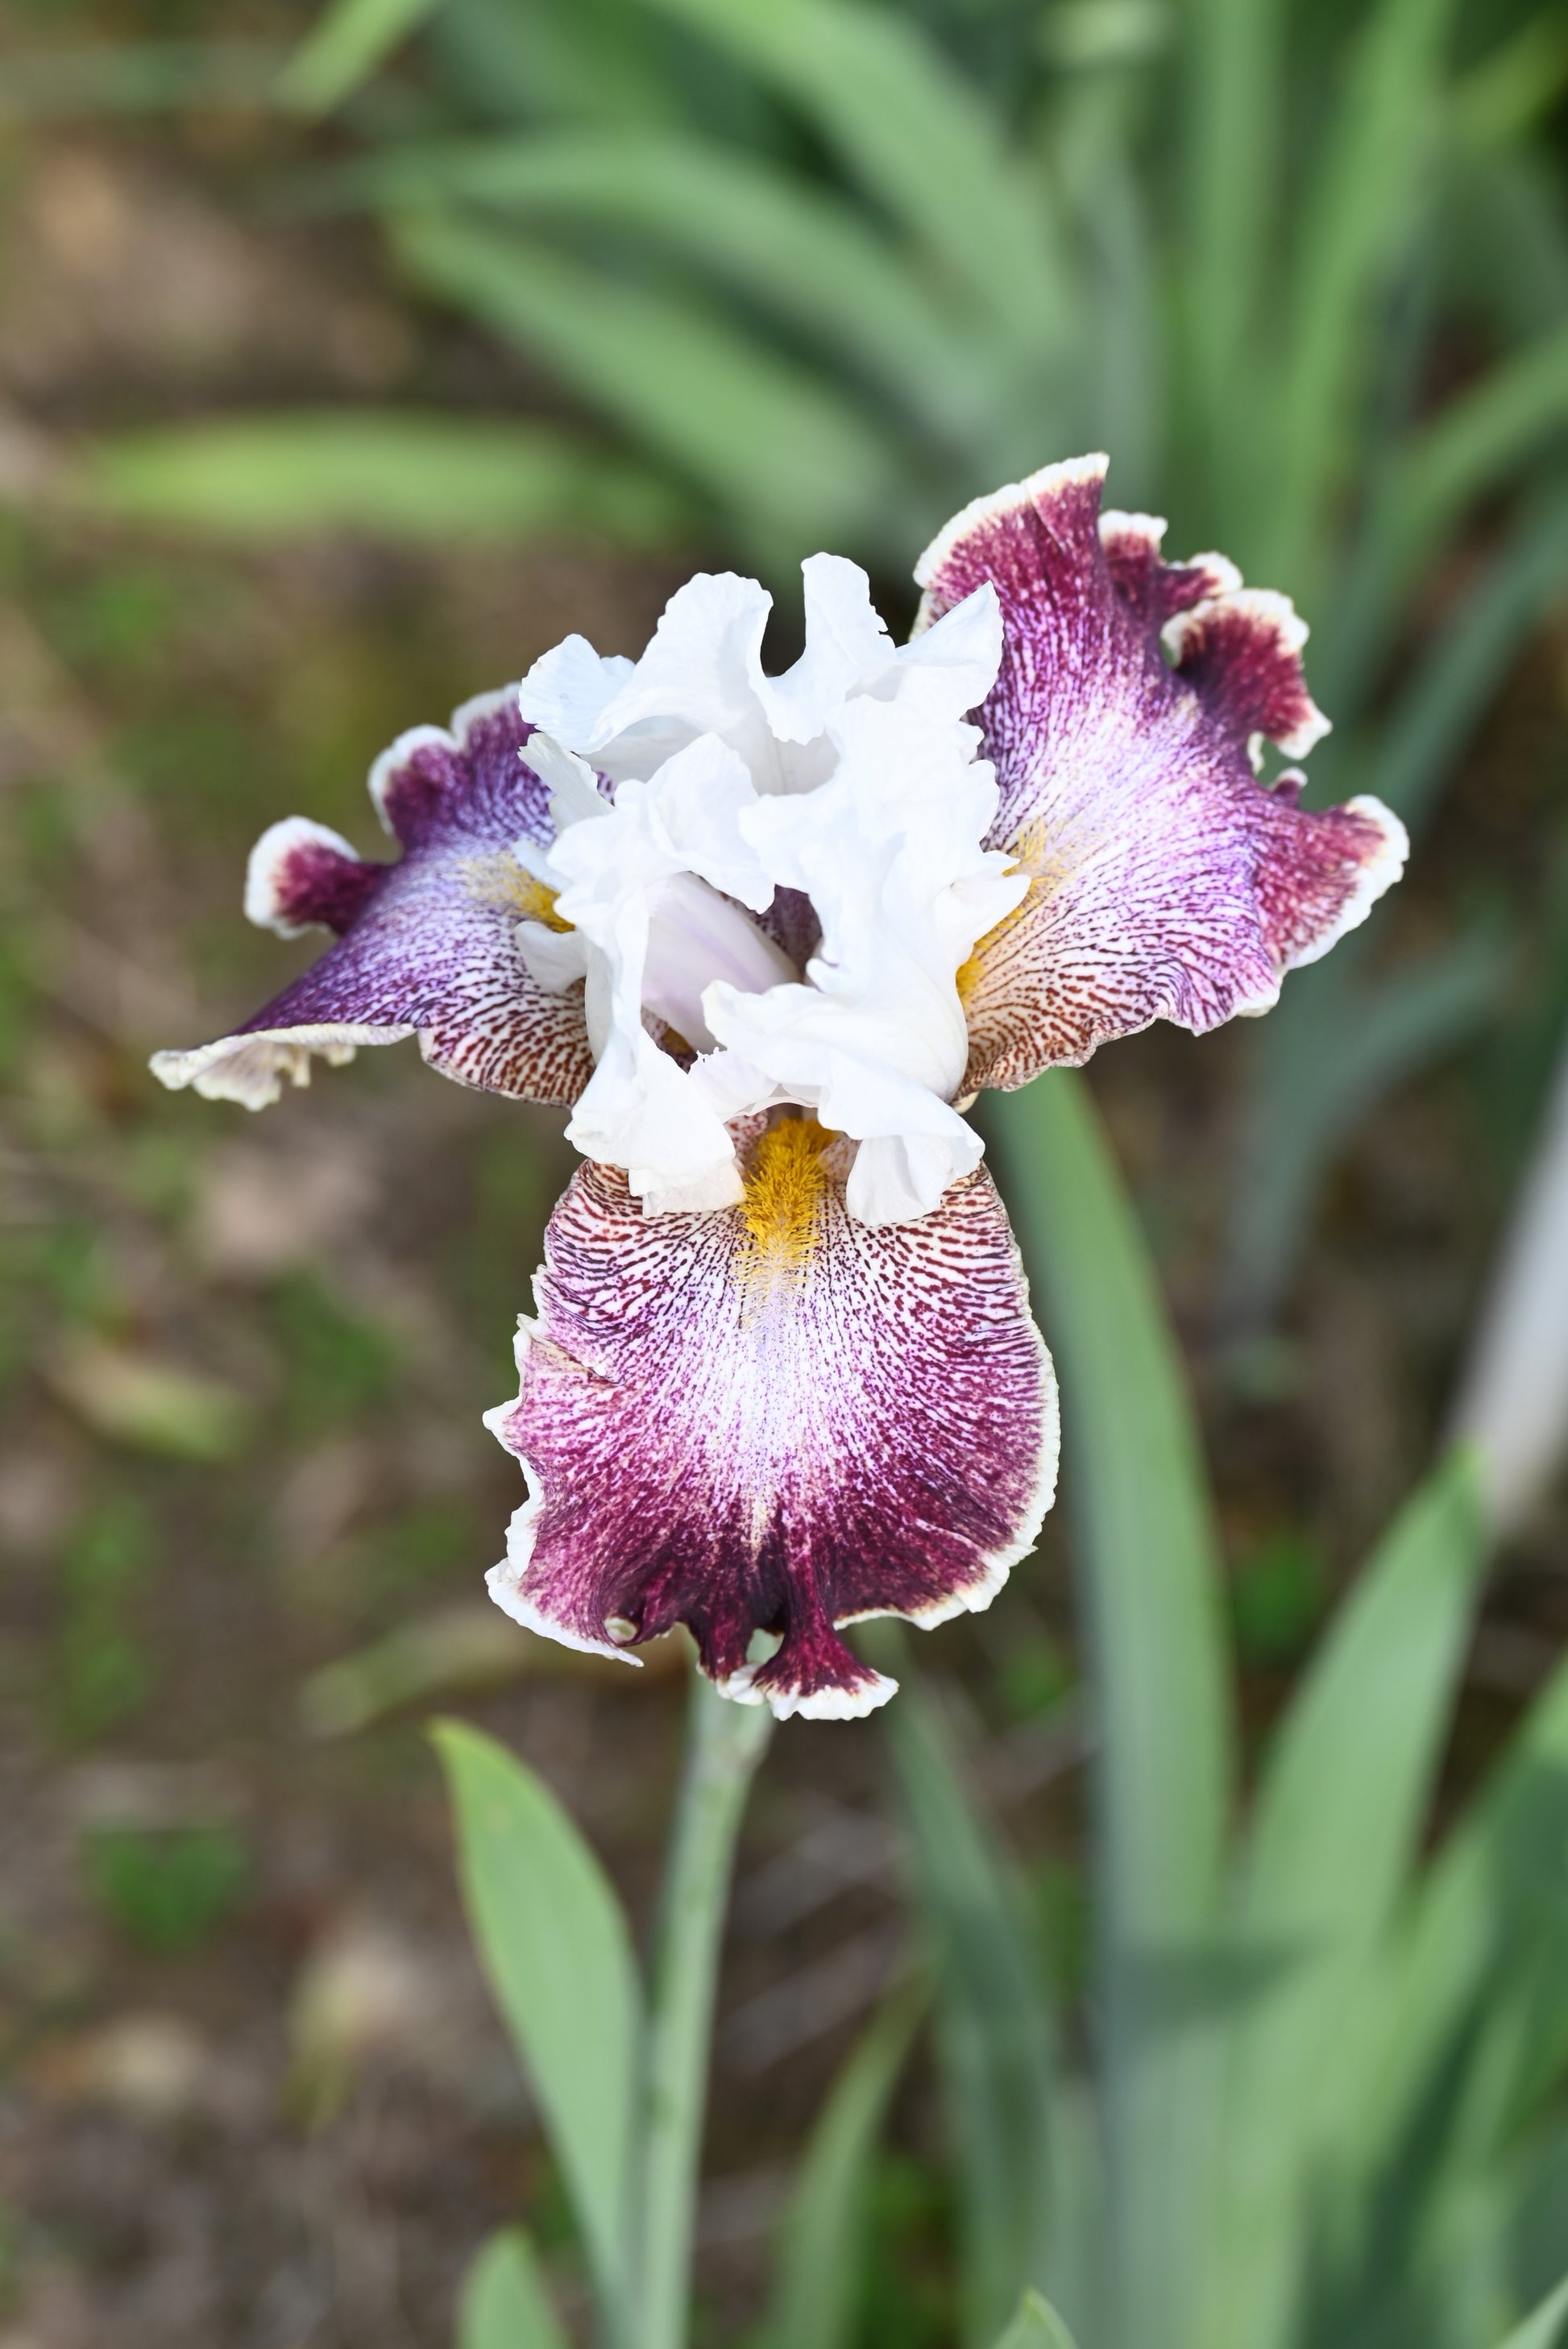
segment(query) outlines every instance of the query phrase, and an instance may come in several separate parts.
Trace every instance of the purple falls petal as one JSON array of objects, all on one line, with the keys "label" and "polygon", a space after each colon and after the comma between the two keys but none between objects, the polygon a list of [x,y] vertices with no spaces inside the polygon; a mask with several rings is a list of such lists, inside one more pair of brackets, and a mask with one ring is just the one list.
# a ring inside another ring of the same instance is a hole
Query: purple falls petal
[{"label": "purple falls petal", "polygon": [[799,1119],[775,1125],[749,1148],[746,1202],[711,1214],[644,1216],[619,1170],[590,1163],[580,1169],[550,1223],[534,1319],[520,1326],[521,1395],[487,1422],[526,1468],[531,1497],[512,1520],[508,1558],[490,1578],[496,1599],[520,1620],[571,1644],[611,1652],[687,1624],[705,1669],[729,1695],[813,1717],[849,1717],[882,1702],[892,1690],[837,1637],[849,1621],[892,1613],[927,1626],[987,1603],[1034,1540],[1053,1492],[1057,1444],[1055,1381],[1001,1202],[984,1170],[954,1185],[936,1212],[905,1226],[869,1227],[847,1216],[843,1184],[852,1147]]},{"label": "purple falls petal", "polygon": [[163,1081],[257,1108],[277,1099],[284,1082],[308,1083],[313,1054],[339,1064],[358,1047],[418,1036],[425,1059],[443,1074],[482,1089],[543,1102],[572,1102],[593,1073],[580,987],[550,994],[530,976],[514,942],[519,918],[549,916],[547,895],[517,862],[511,844],[523,836],[545,845],[552,835],[547,790],[520,755],[529,733],[511,687],[459,709],[449,730],[423,727],[399,739],[371,771],[372,798],[404,854],[395,864],[358,860],[346,841],[303,818],[290,818],[265,834],[252,860],[245,901],[251,917],[290,935],[315,924],[339,932],[336,941],[303,976],[232,1034],[194,1050],[157,1054],[152,1066]]}]

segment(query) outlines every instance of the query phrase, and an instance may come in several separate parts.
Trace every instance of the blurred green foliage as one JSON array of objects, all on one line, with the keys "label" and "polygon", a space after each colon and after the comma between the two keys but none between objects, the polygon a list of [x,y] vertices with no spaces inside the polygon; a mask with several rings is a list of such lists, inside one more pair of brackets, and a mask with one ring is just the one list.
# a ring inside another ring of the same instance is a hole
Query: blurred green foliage
[{"label": "blurred green foliage", "polygon": [[1250,1551],[1236,1567],[1230,1591],[1232,1619],[1237,1651],[1247,1662],[1286,1664],[1298,1656],[1315,1632],[1327,1600],[1327,1572],[1320,1545],[1303,1531],[1286,1527],[1274,1533]]},{"label": "blurred green foliage", "polygon": [[857,2343],[864,2349],[940,2349],[951,2338],[954,2320],[949,2271],[952,2213],[947,2182],[933,2168],[895,2148],[883,2149],[871,2167],[864,2265],[859,2295]]},{"label": "blurred green foliage", "polygon": [[84,1843],[83,1863],[88,1883],[98,1902],[134,1942],[155,1954],[176,1956],[196,1947],[232,1911],[244,1894],[250,1876],[250,1857],[242,1838],[230,1826],[211,1825],[150,1829],[101,1827],[89,1832]]},{"label": "blurred green foliage", "polygon": [[138,1619],[154,1569],[155,1533],[147,1511],[132,1495],[117,1494],[88,1509],[66,1547],[59,1577],[59,1619],[55,1661],[56,1709],[60,1733],[73,1744],[91,1744],[121,1725],[142,1707],[154,1685],[151,1661]]},{"label": "blurred green foliage", "polygon": [[317,1278],[303,1274],[279,1283],[271,1299],[272,1312],[284,1346],[287,1366],[285,1402],[290,1419],[304,1431],[352,1421],[387,1401],[397,1377],[397,1351],[388,1337],[366,1319],[345,1309]]},{"label": "blurred green foliage", "polygon": [[999,1644],[995,1665],[997,1690],[1008,1715],[1018,1721],[1038,1718],[1053,1713],[1069,1692],[1073,1682],[1072,1665],[1059,1642],[1042,1630],[1033,1628]]}]

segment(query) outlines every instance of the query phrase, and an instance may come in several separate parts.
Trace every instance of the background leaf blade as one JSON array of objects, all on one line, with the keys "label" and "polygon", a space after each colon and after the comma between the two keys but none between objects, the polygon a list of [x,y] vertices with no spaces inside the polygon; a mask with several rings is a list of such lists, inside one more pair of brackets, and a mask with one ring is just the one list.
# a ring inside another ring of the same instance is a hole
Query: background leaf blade
[{"label": "background leaf blade", "polygon": [[458,2349],[570,2349],[569,2340],[554,2312],[529,2237],[521,2228],[507,2228],[493,2235],[477,2256],[464,2285],[458,2323]]},{"label": "background leaf blade", "polygon": [[1204,2153],[1202,2133],[1208,2053],[1201,2020],[1173,2013],[1165,1974],[1189,1967],[1208,1945],[1215,1920],[1232,1781],[1233,1734],[1221,1617],[1216,1539],[1191,1408],[1149,1254],[1080,1077],[1058,1070],[988,1105],[1001,1178],[1061,1378],[1068,1468],[1101,1739],[1095,1795],[1102,1912],[1098,1923],[1099,2026],[1105,2067],[1113,2334],[1157,2348],[1184,2339]]},{"label": "background leaf blade", "polygon": [[887,2001],[841,2067],[815,2123],[783,2222],[771,2304],[763,2330],[764,2349],[844,2349],[853,2324],[869,2166],[913,2035],[929,2000],[926,1984],[910,1984]]},{"label": "background leaf blade", "polygon": [[438,1723],[431,1733],[445,1770],[458,1826],[459,1867],[466,1903],[486,1974],[529,2074],[569,2187],[605,2305],[617,2309],[624,2286],[640,2002],[634,1961],[622,1910],[596,1859],[543,1782],[493,1740],[459,1721]]}]

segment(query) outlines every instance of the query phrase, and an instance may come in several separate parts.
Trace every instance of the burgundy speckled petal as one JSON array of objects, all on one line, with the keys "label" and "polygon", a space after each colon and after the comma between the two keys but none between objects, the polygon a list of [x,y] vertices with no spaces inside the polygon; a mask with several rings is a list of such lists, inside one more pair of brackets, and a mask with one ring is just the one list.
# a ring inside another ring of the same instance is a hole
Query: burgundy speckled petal
[{"label": "burgundy speckled petal", "polygon": [[989,845],[1008,847],[1034,880],[1020,909],[983,940],[960,976],[973,1048],[964,1090],[1021,1085],[1049,1064],[1083,1062],[1100,1043],[1166,1018],[1199,1032],[1274,1002],[1284,971],[1323,954],[1398,877],[1407,847],[1402,825],[1371,798],[1320,813],[1297,809],[1298,774],[1266,788],[1257,781],[1248,749],[1262,735],[1298,757],[1326,730],[1301,675],[1304,627],[1284,597],[1243,589],[1232,564],[1212,554],[1176,566],[1161,560],[1161,524],[1144,515],[1099,514],[1106,460],[1096,456],[1053,467],[968,508],[940,536],[919,565],[924,626],[988,578],[997,586],[1006,624],[1002,671],[979,716],[1002,795]]},{"label": "burgundy speckled petal", "polygon": [[1053,1490],[1057,1452],[1056,1388],[1002,1205],[983,1170],[954,1185],[936,1212],[911,1224],[868,1228],[846,1216],[842,1181],[853,1150],[804,1119],[779,1123],[749,1143],[745,1204],[715,1213],[644,1217],[620,1171],[591,1163],[580,1169],[551,1220],[534,1320],[520,1325],[521,1395],[487,1422],[526,1467],[531,1497],[516,1515],[491,1593],[516,1619],[570,1644],[613,1653],[686,1622],[696,1636],[704,1667],[729,1695],[814,1717],[849,1717],[883,1702],[893,1686],[854,1658],[834,1628],[873,1614],[899,1614],[926,1626],[986,1603],[1034,1540]]},{"label": "burgundy speckled petal", "polygon": [[291,817],[273,825],[257,843],[249,862],[244,899],[246,918],[285,937],[297,936],[315,926],[342,934],[354,925],[387,871],[379,863],[357,858],[349,843],[338,834],[307,818]]},{"label": "burgundy speckled petal", "polygon": [[339,1064],[359,1046],[418,1036],[424,1057],[442,1073],[480,1088],[543,1102],[572,1102],[593,1072],[580,988],[548,994],[531,978],[515,947],[515,926],[521,916],[549,917],[548,897],[511,853],[522,835],[544,844],[552,836],[547,790],[519,755],[530,730],[517,712],[515,687],[464,705],[447,730],[425,727],[401,737],[372,769],[371,796],[405,853],[396,864],[366,863],[338,835],[299,817],[272,827],[252,857],[245,904],[251,917],[289,935],[317,923],[341,934],[318,962],[234,1034],[188,1051],[159,1053],[151,1065],[164,1082],[258,1108],[278,1098],[284,1082],[308,1083],[313,1053]]}]

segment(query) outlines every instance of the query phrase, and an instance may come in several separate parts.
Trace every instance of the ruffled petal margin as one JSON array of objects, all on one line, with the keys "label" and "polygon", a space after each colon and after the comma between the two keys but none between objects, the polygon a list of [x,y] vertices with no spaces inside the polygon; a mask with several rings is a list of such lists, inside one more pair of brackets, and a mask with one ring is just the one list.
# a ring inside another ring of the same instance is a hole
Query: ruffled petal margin
[{"label": "ruffled petal margin", "polygon": [[360,1047],[418,1037],[424,1058],[440,1072],[473,1087],[545,1103],[573,1102],[593,1072],[580,988],[550,993],[531,976],[515,944],[519,919],[550,916],[548,897],[511,852],[520,837],[546,845],[553,835],[547,789],[520,755],[530,731],[517,710],[514,687],[464,704],[447,729],[422,727],[402,736],[371,769],[370,792],[385,826],[405,852],[395,864],[361,861],[342,837],[304,818],[288,818],[266,833],[252,855],[244,900],[249,917],[288,936],[315,926],[337,931],[337,940],[304,975],[233,1034],[189,1050],[159,1052],[150,1064],[163,1083],[258,1109],[278,1099],[284,1083],[308,1084],[313,1055],[340,1066]]},{"label": "ruffled petal margin", "polygon": [[926,1627],[987,1604],[1035,1539],[1055,1489],[1058,1417],[1053,1368],[1028,1310],[1026,1283],[999,1196],[983,1169],[953,1186],[936,1211],[911,1224],[872,1227],[851,1220],[843,1198],[852,1145],[792,1118],[743,1142],[747,1197],[732,1210],[645,1217],[619,1170],[590,1162],[579,1169],[550,1223],[534,1318],[519,1323],[520,1395],[486,1422],[524,1467],[530,1489],[489,1587],[519,1621],[572,1646],[614,1654],[686,1623],[708,1673],[729,1697],[819,1719],[852,1717],[884,1702],[895,1685],[858,1660],[836,1633],[859,1619],[894,1614]]},{"label": "ruffled petal margin", "polygon": [[1397,816],[1371,797],[1319,813],[1298,809],[1299,772],[1261,784],[1254,757],[1265,739],[1298,759],[1327,730],[1301,673],[1305,628],[1284,596],[1243,588],[1233,566],[1217,554],[1167,564],[1160,553],[1164,524],[1149,516],[1099,512],[1106,460],[1094,456],[1051,467],[970,506],[940,534],[917,568],[923,627],[990,579],[1001,598],[1006,634],[1002,669],[979,717],[1000,788],[999,815],[986,843],[1013,854],[1032,879],[1025,903],[981,941],[959,978],[972,1038],[964,1091],[1022,1085],[1048,1065],[1082,1063],[1101,1043],[1164,1018],[1199,1032],[1274,1005],[1285,970],[1317,958],[1360,920],[1401,872],[1408,843]]}]

